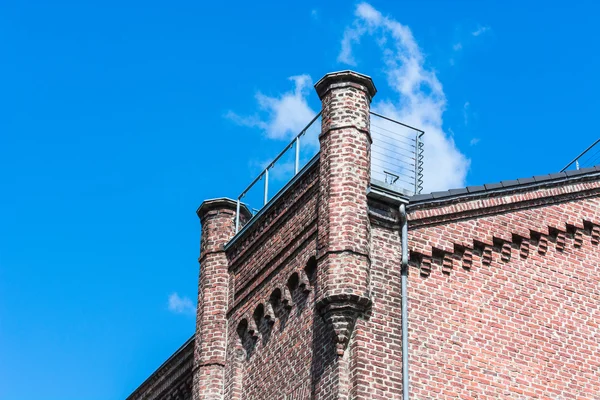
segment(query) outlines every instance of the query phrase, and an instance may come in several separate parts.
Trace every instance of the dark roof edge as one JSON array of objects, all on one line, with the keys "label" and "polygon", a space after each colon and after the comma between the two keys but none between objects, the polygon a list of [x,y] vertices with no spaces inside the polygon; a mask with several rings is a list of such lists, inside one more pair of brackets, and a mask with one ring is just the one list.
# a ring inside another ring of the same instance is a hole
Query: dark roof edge
[{"label": "dark roof edge", "polygon": [[145,380],[126,398],[130,399],[139,392],[143,390],[145,386],[151,383],[154,378],[159,374],[161,370],[168,366],[190,343],[190,342],[194,342],[195,337],[195,333],[188,339],[187,339],[185,343],[181,346],[165,361]]},{"label": "dark roof edge", "polygon": [[316,164],[319,159],[320,152],[317,152],[309,162],[285,185],[269,200],[267,204],[262,207],[259,212],[252,217],[229,241],[223,248],[227,251],[241,237],[248,231],[249,231],[256,221],[270,209],[273,204],[274,204],[297,182]]},{"label": "dark roof edge", "polygon": [[600,176],[600,165],[598,166],[568,171],[557,173],[505,181],[477,186],[469,186],[469,187],[417,195],[410,197],[408,207],[409,208],[428,205],[437,205],[456,200],[469,199],[521,190],[525,190],[539,187],[559,184],[565,182],[571,182]]}]

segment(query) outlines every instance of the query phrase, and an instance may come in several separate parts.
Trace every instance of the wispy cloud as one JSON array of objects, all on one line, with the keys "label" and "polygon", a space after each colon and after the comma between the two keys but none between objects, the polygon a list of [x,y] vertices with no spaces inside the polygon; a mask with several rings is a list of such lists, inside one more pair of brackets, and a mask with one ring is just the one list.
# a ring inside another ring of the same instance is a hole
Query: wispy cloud
[{"label": "wispy cloud", "polygon": [[472,138],[470,141],[470,146],[473,146],[479,143],[480,141],[480,139],[478,138]]},{"label": "wispy cloud", "polygon": [[364,36],[374,39],[380,49],[388,84],[397,97],[379,100],[373,104],[373,108],[383,114],[425,130],[424,192],[464,186],[467,172],[470,162],[457,148],[451,134],[445,132],[443,128],[443,113],[446,107],[446,98],[442,86],[434,70],[426,67],[424,57],[409,27],[402,24],[390,17],[385,16],[367,3],[361,3],[356,7],[354,23],[345,30],[342,40],[338,61],[355,66],[354,49]]},{"label": "wispy cloud", "polygon": [[169,296],[168,301],[168,309],[172,312],[178,314],[194,315],[196,312],[196,308],[192,300],[187,297],[181,297],[175,292]]},{"label": "wispy cloud", "polygon": [[468,125],[469,113],[470,102],[468,101],[466,101],[463,106],[463,112],[464,122],[465,126]]},{"label": "wispy cloud", "polygon": [[475,31],[471,32],[472,35],[476,37],[481,35],[491,30],[492,29],[488,26],[482,26],[480,25]]},{"label": "wispy cloud", "polygon": [[[317,113],[309,105],[307,99],[310,90],[312,86],[312,81],[309,75],[304,74],[290,77],[289,80],[292,81],[294,86],[292,90],[286,92],[279,96],[271,97],[258,92],[255,96],[260,112],[256,114],[248,116],[242,116],[230,110],[225,115],[226,118],[239,125],[261,129],[268,138],[277,139],[290,139],[297,135]],[[312,138],[313,145],[316,138]]]},{"label": "wispy cloud", "polygon": [[453,49],[454,51],[458,51],[462,50],[463,46],[461,42],[460,42],[453,44]]}]

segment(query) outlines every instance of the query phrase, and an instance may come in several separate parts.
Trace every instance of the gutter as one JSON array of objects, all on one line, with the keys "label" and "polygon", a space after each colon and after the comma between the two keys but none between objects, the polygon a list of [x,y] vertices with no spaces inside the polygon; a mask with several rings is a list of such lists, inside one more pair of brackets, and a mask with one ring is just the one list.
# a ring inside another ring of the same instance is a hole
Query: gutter
[{"label": "gutter", "polygon": [[409,376],[408,353],[408,297],[407,293],[408,263],[408,223],[405,204],[401,204],[399,207],[401,228],[401,286],[401,294],[402,302],[401,307],[402,355],[402,366],[403,388],[403,400],[409,400]]}]

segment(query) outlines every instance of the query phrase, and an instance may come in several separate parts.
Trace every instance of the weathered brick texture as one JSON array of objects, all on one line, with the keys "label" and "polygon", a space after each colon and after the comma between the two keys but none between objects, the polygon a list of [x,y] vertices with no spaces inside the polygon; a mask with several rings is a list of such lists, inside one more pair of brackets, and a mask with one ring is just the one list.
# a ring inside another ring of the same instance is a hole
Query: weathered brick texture
[{"label": "weathered brick texture", "polygon": [[287,193],[269,208],[268,212],[253,222],[252,230],[247,232],[246,236],[238,238],[235,244],[227,250],[234,290],[233,301],[228,313],[228,342],[225,398],[236,399],[307,399],[312,390],[313,346],[315,327],[322,323],[320,318],[315,319],[314,307],[315,289],[318,180],[318,164],[315,164]]},{"label": "weathered brick texture", "polygon": [[[224,246],[235,234],[235,219],[236,205],[233,201],[225,199],[207,200],[199,208],[197,213],[202,223],[200,264],[201,268],[198,293],[197,322],[195,341],[194,371],[193,375],[194,400],[207,399],[223,399],[224,371],[226,359],[227,331],[228,290],[229,286],[228,261],[225,253]],[[249,213],[243,208],[244,214],[242,221],[249,217]]]},{"label": "weathered brick texture", "polygon": [[[319,157],[236,236],[234,230],[235,202],[224,199],[205,201],[198,211],[202,226],[197,326],[192,370],[192,347],[189,343],[134,393],[130,399],[189,399],[193,391],[193,399],[321,399],[402,399],[401,242],[397,198],[368,194],[370,175],[369,105],[375,89],[369,77],[347,71],[328,75],[315,85],[324,107]],[[563,179],[476,194],[468,194],[408,202],[408,215],[410,263],[408,281],[410,385],[411,399],[600,399],[600,175],[580,174]],[[251,216],[243,206],[242,225]]]},{"label": "weathered brick texture", "polygon": [[413,263],[410,276],[409,329],[413,398],[462,399],[532,398],[547,399],[600,399],[600,257],[593,233],[600,224],[600,183],[594,181],[570,183],[467,201],[456,201],[434,206],[416,206],[410,214],[409,246]]}]

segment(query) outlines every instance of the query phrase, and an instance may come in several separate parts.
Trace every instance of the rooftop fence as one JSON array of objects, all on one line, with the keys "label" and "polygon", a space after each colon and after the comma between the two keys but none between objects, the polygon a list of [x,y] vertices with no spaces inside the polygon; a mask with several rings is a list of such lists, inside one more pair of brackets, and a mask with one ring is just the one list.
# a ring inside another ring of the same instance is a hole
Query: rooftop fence
[{"label": "rooftop fence", "polygon": [[[371,150],[371,180],[373,184],[382,184],[391,189],[403,194],[419,194],[423,186],[423,131],[371,111],[370,124],[372,141]],[[318,135],[321,131],[321,113],[319,113],[261,172],[237,198],[236,227],[236,233],[241,229],[239,217],[241,204],[247,206],[254,216],[275,197],[305,167],[315,158],[319,151]]]},{"label": "rooftop fence", "polygon": [[600,139],[597,139],[596,141],[563,168],[560,172],[570,169],[574,169],[578,170],[582,168],[592,167],[600,164]]},{"label": "rooftop fence", "polygon": [[406,194],[420,194],[423,188],[423,131],[377,113],[371,111],[370,130],[372,139],[371,152],[371,180],[384,183]]}]

